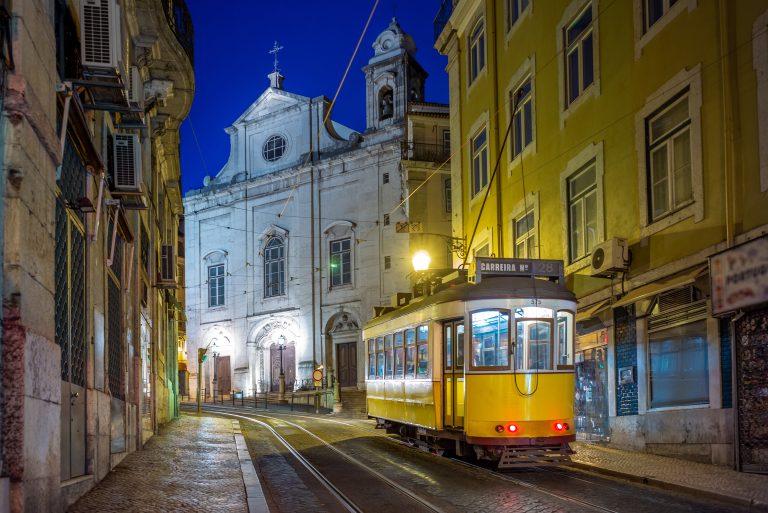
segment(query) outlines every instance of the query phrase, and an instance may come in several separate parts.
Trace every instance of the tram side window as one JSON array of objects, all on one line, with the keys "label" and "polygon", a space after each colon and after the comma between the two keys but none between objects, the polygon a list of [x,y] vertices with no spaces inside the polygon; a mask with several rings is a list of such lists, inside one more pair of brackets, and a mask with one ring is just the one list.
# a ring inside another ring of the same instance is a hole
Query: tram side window
[{"label": "tram side window", "polygon": [[380,337],[376,339],[377,370],[376,375],[377,379],[384,379],[385,364],[384,343],[384,338]]},{"label": "tram side window", "polygon": [[415,336],[415,329],[409,329],[405,331],[406,360],[405,378],[415,378],[415,363],[416,359]]},{"label": "tram side window", "polygon": [[449,323],[444,326],[444,332],[443,339],[444,337],[445,355],[445,368],[449,370],[452,368],[452,354],[453,332],[453,325]]},{"label": "tram side window", "polygon": [[396,332],[394,335],[395,371],[395,379],[404,379],[404,372],[405,356],[403,340],[403,332]]},{"label": "tram side window", "polygon": [[428,375],[429,352],[428,347],[428,325],[417,327],[417,337],[418,341],[417,350],[418,357],[417,378],[426,378]]},{"label": "tram side window", "polygon": [[515,369],[520,370],[552,370],[552,326],[550,320],[542,320],[516,319],[516,346]]},{"label": "tram side window", "polygon": [[487,367],[506,367],[510,364],[508,359],[509,347],[509,314],[503,311],[492,310],[476,312],[471,315],[472,366],[476,368]]},{"label": "tram side window", "polygon": [[457,368],[464,368],[464,324],[456,324],[456,360],[455,364]]},{"label": "tram side window", "polygon": [[573,313],[565,311],[560,311],[557,315],[557,345],[558,349],[557,356],[557,360],[558,366],[573,366],[574,328],[574,318]]},{"label": "tram side window", "polygon": [[394,353],[392,343],[392,335],[387,335],[384,337],[385,343],[386,365],[386,370],[385,377],[392,380],[394,372]]},{"label": "tram side window", "polygon": [[368,339],[368,379],[376,379],[376,364],[375,347],[375,343],[374,339]]}]

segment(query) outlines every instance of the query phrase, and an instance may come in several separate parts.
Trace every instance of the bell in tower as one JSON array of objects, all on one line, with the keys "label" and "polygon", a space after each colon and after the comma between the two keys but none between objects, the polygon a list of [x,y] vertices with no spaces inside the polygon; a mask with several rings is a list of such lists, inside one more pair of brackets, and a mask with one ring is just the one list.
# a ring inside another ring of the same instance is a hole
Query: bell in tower
[{"label": "bell in tower", "polygon": [[403,123],[409,101],[423,101],[424,91],[424,84],[427,74],[415,59],[416,48],[412,37],[403,31],[398,22],[393,18],[389,26],[378,36],[373,44],[374,55],[363,69],[366,75],[367,131],[373,131],[390,125]]}]

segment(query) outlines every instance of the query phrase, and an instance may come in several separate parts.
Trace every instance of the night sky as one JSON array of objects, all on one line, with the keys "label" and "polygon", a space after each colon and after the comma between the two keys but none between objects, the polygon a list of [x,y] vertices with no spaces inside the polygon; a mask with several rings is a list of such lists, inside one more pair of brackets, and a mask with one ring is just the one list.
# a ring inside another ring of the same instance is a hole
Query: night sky
[{"label": "night sky", "polygon": [[[288,91],[310,97],[321,95],[333,98],[375,0],[355,0],[319,2],[306,0],[287,0],[280,2],[233,0],[218,2],[207,0],[187,0],[195,30],[195,69],[196,89],[192,109],[181,129],[181,156],[183,191],[201,187],[204,175],[215,176],[226,162],[229,152],[229,139],[224,131],[268,86],[267,74],[273,70],[272,56],[268,53],[276,39],[284,49],[279,52],[279,68],[285,77],[284,88]],[[359,131],[365,129],[365,81],[361,69],[373,54],[372,42],[389,24],[394,13],[404,30],[413,36],[418,50],[416,58],[429,74],[426,84],[425,100],[448,103],[447,75],[444,70],[447,60],[433,49],[433,20],[441,2],[437,0],[380,0],[378,6],[334,107],[332,119]]]}]

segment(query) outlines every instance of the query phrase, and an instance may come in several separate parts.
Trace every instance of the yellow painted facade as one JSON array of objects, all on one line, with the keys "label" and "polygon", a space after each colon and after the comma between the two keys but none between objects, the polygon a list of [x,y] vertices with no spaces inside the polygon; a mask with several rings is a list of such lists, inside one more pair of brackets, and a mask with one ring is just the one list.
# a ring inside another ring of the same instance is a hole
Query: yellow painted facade
[{"label": "yellow painted facade", "polygon": [[[448,58],[453,198],[452,235],[467,238],[471,254],[564,260],[567,286],[578,295],[580,319],[605,330],[607,409],[610,427],[602,436],[616,445],[727,465],[736,461],[732,433],[737,427],[732,410],[730,321],[713,318],[707,265],[709,256],[768,234],[768,1],[684,0],[655,2],[650,0],[446,0],[436,20],[436,49]],[[670,385],[670,406],[664,406],[663,383],[652,380],[660,361],[671,357],[662,351],[660,339],[682,340],[684,330],[702,344],[697,353],[681,353],[681,361],[702,361],[698,383],[705,395],[692,399]],[[631,256],[625,268],[598,276],[593,259],[594,250],[615,238],[625,240]],[[668,292],[690,293],[688,317],[672,322],[659,300]],[[598,335],[581,323],[580,335]],[[672,436],[687,426],[685,436]]]}]

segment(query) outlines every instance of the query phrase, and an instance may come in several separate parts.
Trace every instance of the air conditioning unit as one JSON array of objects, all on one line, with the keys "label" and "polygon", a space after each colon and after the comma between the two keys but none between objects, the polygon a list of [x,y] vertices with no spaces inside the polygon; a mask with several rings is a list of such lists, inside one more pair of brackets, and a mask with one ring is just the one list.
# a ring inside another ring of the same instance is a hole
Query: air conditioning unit
[{"label": "air conditioning unit", "polygon": [[80,35],[82,58],[82,65],[87,68],[117,69],[120,67],[121,53],[120,20],[118,7],[115,0],[80,0],[80,20],[81,26]]},{"label": "air conditioning unit", "polygon": [[604,277],[609,276],[619,271],[625,271],[629,264],[629,251],[626,239],[612,238],[594,247],[592,252],[591,267],[591,276],[598,277]]},{"label": "air conditioning unit", "polygon": [[128,100],[132,107],[137,107],[143,109],[144,105],[144,98],[143,83],[139,69],[137,66],[130,66],[128,72],[128,78],[126,86]]},{"label": "air conditioning unit", "polygon": [[177,285],[175,272],[177,263],[175,257],[173,245],[161,245],[161,254],[160,269],[158,275],[158,281],[157,286],[160,288],[176,288]]},{"label": "air conditioning unit", "polygon": [[114,135],[113,145],[113,155],[114,163],[112,167],[114,184],[115,189],[120,190],[139,191],[141,188],[141,147],[138,135],[130,134],[118,133]]}]

